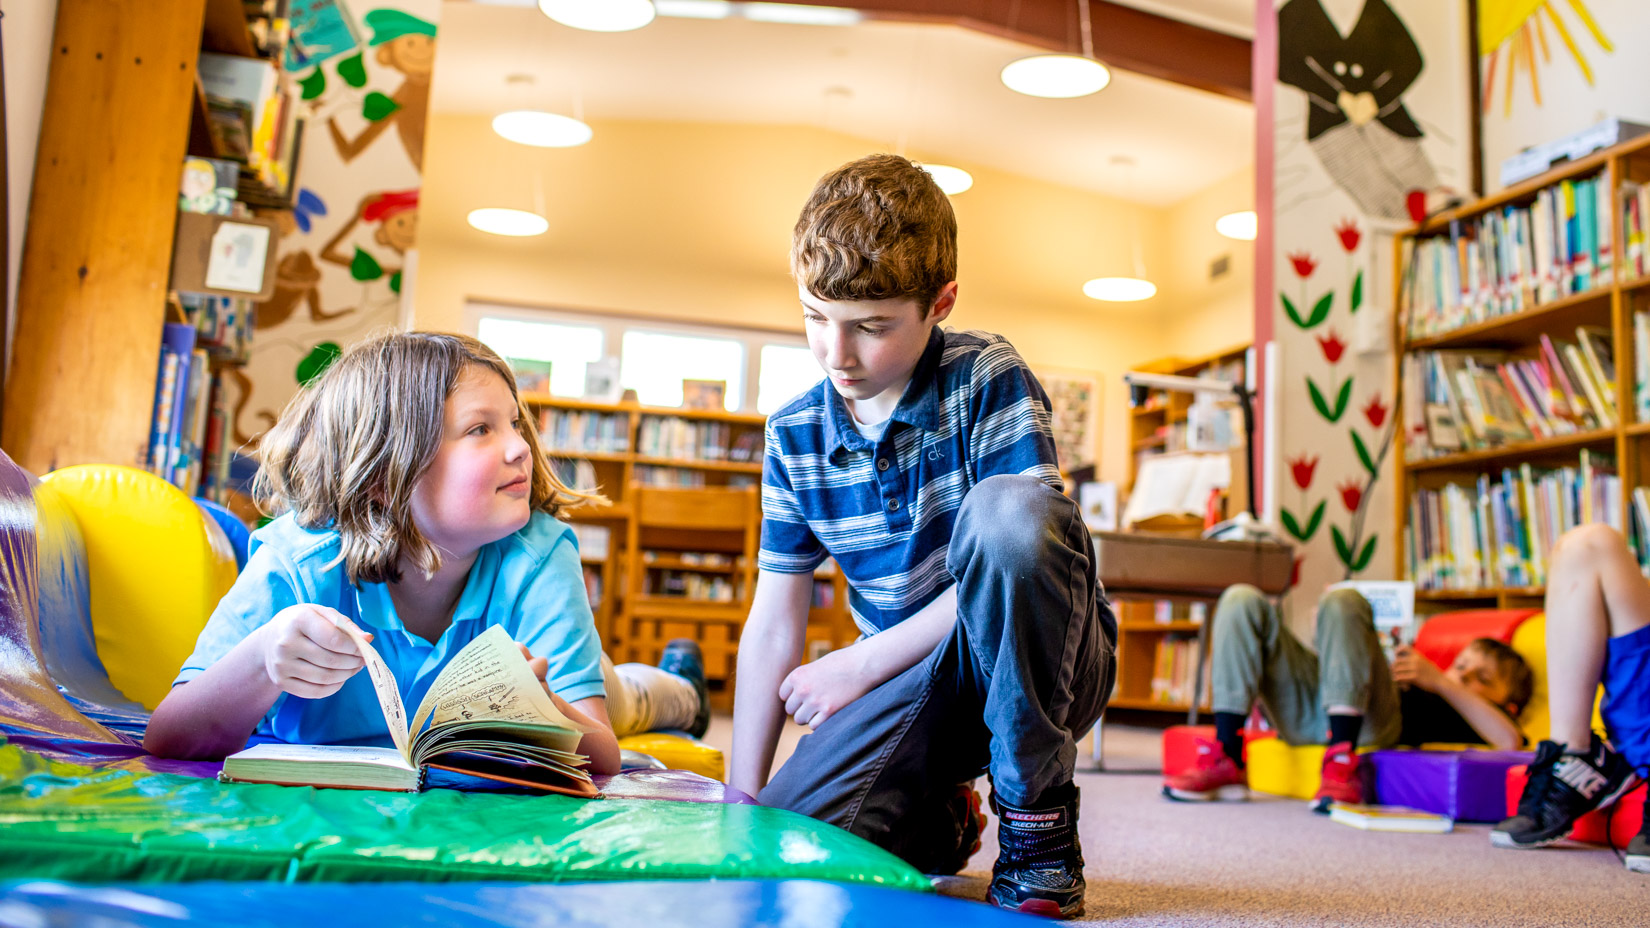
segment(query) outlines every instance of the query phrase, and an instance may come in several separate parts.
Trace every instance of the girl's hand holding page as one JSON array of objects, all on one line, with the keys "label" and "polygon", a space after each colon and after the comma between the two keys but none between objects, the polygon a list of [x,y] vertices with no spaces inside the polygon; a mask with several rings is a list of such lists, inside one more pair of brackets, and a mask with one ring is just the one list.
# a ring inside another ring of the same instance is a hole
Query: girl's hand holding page
[{"label": "girl's hand holding page", "polygon": [[364,667],[362,654],[348,635],[334,623],[349,621],[331,608],[310,604],[299,604],[282,609],[262,630],[264,638],[264,669],[270,680],[283,691],[299,697],[314,699],[327,697],[338,691],[346,680]]}]

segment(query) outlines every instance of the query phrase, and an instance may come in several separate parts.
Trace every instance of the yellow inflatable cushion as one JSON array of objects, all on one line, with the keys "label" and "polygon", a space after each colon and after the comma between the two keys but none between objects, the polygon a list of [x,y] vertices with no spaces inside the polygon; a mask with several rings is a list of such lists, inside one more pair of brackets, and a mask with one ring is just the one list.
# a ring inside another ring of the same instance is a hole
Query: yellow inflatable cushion
[{"label": "yellow inflatable cushion", "polygon": [[720,781],[725,780],[725,761],[722,751],[703,742],[661,732],[647,732],[618,739],[619,749],[639,752],[655,757],[671,769],[686,770]]},{"label": "yellow inflatable cushion", "polygon": [[65,502],[79,524],[84,539],[88,570],[90,610],[97,651],[112,684],[129,698],[152,710],[163,697],[218,602],[237,576],[235,557],[224,532],[179,489],[144,471],[112,465],[80,465],[52,472],[42,478]]}]

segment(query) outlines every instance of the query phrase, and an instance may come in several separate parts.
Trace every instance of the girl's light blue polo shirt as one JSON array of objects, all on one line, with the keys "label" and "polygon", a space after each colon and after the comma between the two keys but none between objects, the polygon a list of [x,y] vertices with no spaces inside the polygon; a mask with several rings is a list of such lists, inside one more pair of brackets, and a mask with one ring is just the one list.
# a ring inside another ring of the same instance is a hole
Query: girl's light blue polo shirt
[{"label": "girl's light blue polo shirt", "polygon": [[[398,682],[409,720],[437,675],[460,650],[492,625],[501,626],[535,655],[547,658],[549,687],[569,702],[604,694],[600,645],[584,586],[575,538],[570,528],[547,514],[535,512],[524,529],[481,549],[455,609],[451,625],[434,644],[405,630],[384,584],[349,585],[340,557],[341,538],[336,531],[304,529],[289,512],[252,534],[248,564],[213,613],[173,685],[196,677],[285,607],[304,602],[332,607],[375,636],[373,644]],[[259,726],[257,733],[291,743],[393,745],[367,673],[360,671],[331,696],[317,700],[282,693]]]}]

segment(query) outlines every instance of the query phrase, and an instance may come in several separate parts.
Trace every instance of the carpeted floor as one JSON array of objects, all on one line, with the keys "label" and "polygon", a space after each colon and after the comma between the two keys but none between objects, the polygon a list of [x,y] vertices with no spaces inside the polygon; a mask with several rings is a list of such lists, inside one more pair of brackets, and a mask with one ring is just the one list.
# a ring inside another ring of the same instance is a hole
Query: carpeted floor
[{"label": "carpeted floor", "polygon": [[[1499,850],[1489,846],[1487,825],[1461,825],[1448,835],[1379,834],[1362,832],[1312,814],[1302,802],[1265,797],[1249,803],[1181,804],[1160,798],[1156,771],[1158,732],[1110,725],[1105,740],[1105,772],[1080,772],[1082,834],[1088,886],[1086,923],[1122,926],[1489,926],[1650,926],[1650,876],[1628,873],[1609,849],[1575,846],[1533,851]],[[982,900],[996,852],[994,823],[963,875],[938,881],[942,893]],[[726,749],[731,738],[730,718],[719,717],[707,739]],[[786,758],[803,730],[791,724],[780,744],[780,759]]]}]

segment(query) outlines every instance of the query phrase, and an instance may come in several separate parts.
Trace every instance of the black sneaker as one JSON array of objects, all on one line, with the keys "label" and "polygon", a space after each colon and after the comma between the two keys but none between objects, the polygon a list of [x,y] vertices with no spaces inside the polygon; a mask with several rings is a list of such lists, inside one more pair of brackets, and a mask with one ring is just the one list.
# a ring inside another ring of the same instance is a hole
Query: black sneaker
[{"label": "black sneaker", "polygon": [[1650,800],[1644,804],[1643,820],[1640,831],[1628,844],[1625,850],[1624,861],[1627,871],[1650,874]]},{"label": "black sneaker", "polygon": [[688,680],[693,686],[698,698],[698,710],[690,727],[685,730],[693,738],[701,738],[708,730],[710,719],[710,708],[703,655],[698,643],[688,638],[678,638],[670,641],[663,650],[658,667],[663,670]]},{"label": "black sneaker", "polygon": [[1594,732],[1587,751],[1581,754],[1567,753],[1564,746],[1551,741],[1541,741],[1535,760],[1528,767],[1529,778],[1518,804],[1518,814],[1498,824],[1491,832],[1492,846],[1522,849],[1543,847],[1565,839],[1579,816],[1612,803],[1638,783],[1638,777],[1626,761]]},{"label": "black sneaker", "polygon": [[1083,915],[1086,886],[1077,828],[1079,789],[1070,783],[1045,793],[1035,808],[1017,808],[1001,802],[994,793],[990,804],[998,816],[1000,848],[988,894],[988,901],[995,906],[1048,917],[1071,918]]}]

